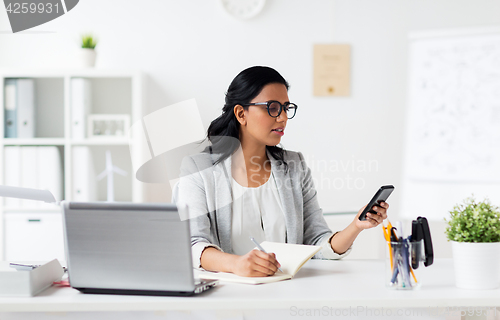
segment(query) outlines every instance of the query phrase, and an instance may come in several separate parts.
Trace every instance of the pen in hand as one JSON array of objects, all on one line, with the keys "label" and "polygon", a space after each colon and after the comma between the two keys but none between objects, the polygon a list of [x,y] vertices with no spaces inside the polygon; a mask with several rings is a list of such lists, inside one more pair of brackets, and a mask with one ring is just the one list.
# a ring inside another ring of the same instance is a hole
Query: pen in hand
[{"label": "pen in hand", "polygon": [[[260,245],[253,237],[250,237],[250,240],[256,245],[259,250],[265,253],[267,253]],[[284,273],[282,269],[280,268],[278,268],[279,271],[283,273]]]}]

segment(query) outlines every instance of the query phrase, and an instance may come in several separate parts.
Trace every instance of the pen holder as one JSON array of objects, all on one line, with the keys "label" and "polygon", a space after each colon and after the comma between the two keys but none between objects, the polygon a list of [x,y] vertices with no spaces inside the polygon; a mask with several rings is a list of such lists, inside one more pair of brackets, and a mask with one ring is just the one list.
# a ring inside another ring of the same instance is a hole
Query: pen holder
[{"label": "pen holder", "polygon": [[386,257],[386,285],[388,288],[400,290],[413,290],[418,289],[421,285],[421,281],[418,271],[425,267],[420,263],[425,259],[423,241],[410,241],[406,240],[395,242],[387,242]]}]

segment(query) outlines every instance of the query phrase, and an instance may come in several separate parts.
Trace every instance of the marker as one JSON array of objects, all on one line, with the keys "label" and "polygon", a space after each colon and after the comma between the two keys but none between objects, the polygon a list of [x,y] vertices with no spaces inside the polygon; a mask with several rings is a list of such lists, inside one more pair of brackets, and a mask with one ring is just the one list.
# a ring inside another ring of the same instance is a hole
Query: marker
[{"label": "marker", "polygon": [[[250,237],[250,240],[256,245],[259,250],[265,253],[267,253],[260,245],[253,237]],[[283,273],[284,273],[282,269],[280,268],[278,268],[279,271]]]},{"label": "marker", "polygon": [[396,233],[398,237],[399,238],[403,238],[404,234],[403,233],[403,226],[401,221],[396,221]]}]

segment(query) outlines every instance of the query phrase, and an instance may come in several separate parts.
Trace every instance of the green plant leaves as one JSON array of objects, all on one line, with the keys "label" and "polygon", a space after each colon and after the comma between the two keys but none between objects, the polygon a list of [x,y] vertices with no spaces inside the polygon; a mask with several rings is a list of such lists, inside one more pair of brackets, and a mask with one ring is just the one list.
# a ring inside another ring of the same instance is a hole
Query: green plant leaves
[{"label": "green plant leaves", "polygon": [[94,36],[90,34],[85,34],[87,35],[82,35],[82,48],[95,49],[96,44],[97,46],[97,41],[94,37]]},{"label": "green plant leaves", "polygon": [[461,204],[455,205],[453,209],[449,212],[451,217],[449,220],[445,219],[448,224],[446,229],[446,233],[448,240],[460,242],[500,242],[500,213],[499,208],[492,205],[488,199],[477,203],[473,197],[469,197]]}]

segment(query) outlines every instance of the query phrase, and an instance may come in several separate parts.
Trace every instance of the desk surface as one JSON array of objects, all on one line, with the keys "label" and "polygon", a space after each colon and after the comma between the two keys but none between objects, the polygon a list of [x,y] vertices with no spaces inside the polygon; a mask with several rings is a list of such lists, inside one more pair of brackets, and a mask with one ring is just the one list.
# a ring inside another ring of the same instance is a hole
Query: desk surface
[{"label": "desk surface", "polygon": [[195,297],[161,297],[139,296],[99,295],[82,294],[71,288],[62,288],[52,287],[35,297],[27,298],[0,297],[0,312],[12,312],[105,311],[206,310],[284,309],[295,308],[354,308],[358,307],[399,308],[454,307],[470,306],[500,307],[500,289],[492,290],[469,290],[459,289],[454,286],[454,274],[451,259],[438,259],[431,267],[418,269],[422,287],[415,291],[398,291],[387,289],[384,285],[384,260],[348,260],[342,261],[310,260],[297,274],[295,278],[291,280],[261,285],[229,284],[221,284],[214,289]]}]

